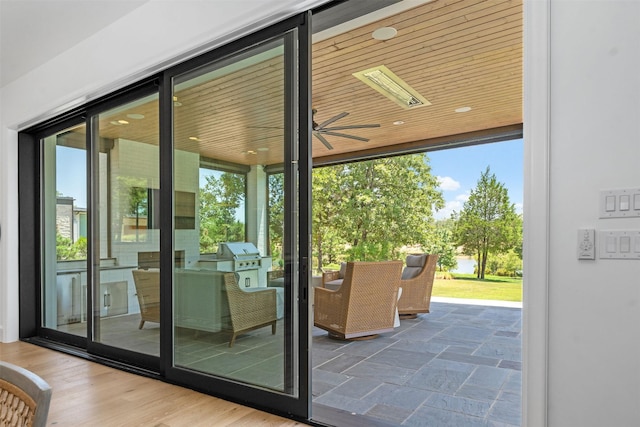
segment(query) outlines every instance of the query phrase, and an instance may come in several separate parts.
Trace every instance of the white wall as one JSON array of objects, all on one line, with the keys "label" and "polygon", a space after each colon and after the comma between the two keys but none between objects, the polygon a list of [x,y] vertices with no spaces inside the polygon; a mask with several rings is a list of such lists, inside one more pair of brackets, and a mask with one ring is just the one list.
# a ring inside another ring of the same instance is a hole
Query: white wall
[{"label": "white wall", "polygon": [[0,125],[0,224],[1,228],[0,245],[0,342],[15,341],[18,337],[18,276],[17,272],[18,260],[18,245],[17,181],[17,132]]},{"label": "white wall", "polygon": [[[640,426],[640,307],[640,261],[577,261],[576,256],[577,228],[640,228],[639,220],[598,220],[597,202],[600,189],[640,186],[640,30],[640,1],[551,1],[551,16],[542,19],[551,25],[550,112],[547,154],[545,129],[529,129],[535,140],[525,140],[527,174],[524,181],[529,197],[524,226],[537,233],[526,246],[527,272],[525,310],[525,380],[537,385],[525,391],[526,424],[532,426]],[[0,252],[0,342],[17,339],[17,215],[16,162],[17,126],[48,115],[68,101],[109,91],[180,54],[263,17],[279,15],[297,1],[251,1],[221,0],[214,2],[149,2],[116,23],[3,89],[0,95],[0,220],[3,224]],[[546,121],[546,92],[533,90],[525,104],[538,109],[533,126]],[[531,58],[526,71],[537,80],[545,80],[546,58]],[[315,2],[309,0],[294,7],[300,11]],[[527,40],[525,51],[541,40]],[[545,358],[547,344],[550,358]]]},{"label": "white wall", "polygon": [[599,219],[599,190],[640,187],[640,1],[551,1],[551,35],[549,167],[550,171],[549,305],[548,426],[640,426],[640,261],[609,260],[577,261],[577,228],[640,230],[640,219]]}]

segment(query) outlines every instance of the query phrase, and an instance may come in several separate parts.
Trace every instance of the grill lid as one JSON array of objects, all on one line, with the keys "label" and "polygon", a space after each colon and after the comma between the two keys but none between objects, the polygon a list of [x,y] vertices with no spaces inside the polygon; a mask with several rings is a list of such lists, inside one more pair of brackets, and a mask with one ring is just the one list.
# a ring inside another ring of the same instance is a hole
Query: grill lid
[{"label": "grill lid", "polygon": [[258,249],[253,243],[247,242],[224,242],[218,244],[217,258],[222,259],[245,259],[249,258],[252,259],[259,258],[260,256]]}]

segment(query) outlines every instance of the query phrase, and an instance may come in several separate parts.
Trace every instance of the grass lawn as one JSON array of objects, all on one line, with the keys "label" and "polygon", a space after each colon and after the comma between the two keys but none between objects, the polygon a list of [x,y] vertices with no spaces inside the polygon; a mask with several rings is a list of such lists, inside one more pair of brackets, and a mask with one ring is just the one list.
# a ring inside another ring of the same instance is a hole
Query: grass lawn
[{"label": "grass lawn", "polygon": [[440,279],[436,273],[432,294],[434,296],[457,298],[493,300],[512,301],[522,301],[522,278],[514,278],[486,275],[484,280],[477,279],[474,274],[462,274],[452,273],[453,279]]}]

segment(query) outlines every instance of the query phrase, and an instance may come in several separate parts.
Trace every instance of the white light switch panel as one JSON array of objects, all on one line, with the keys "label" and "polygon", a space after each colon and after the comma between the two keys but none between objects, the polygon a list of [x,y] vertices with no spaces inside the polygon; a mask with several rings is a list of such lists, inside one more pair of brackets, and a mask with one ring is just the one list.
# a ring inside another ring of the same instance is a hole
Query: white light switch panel
[{"label": "white light switch panel", "polygon": [[599,253],[598,257],[601,259],[619,259],[640,260],[640,230],[601,230],[598,235],[599,245]]},{"label": "white light switch panel", "polygon": [[600,192],[600,218],[636,218],[640,217],[640,188],[633,188],[631,189],[605,190]]},{"label": "white light switch panel", "polygon": [[591,260],[595,259],[595,229],[578,229],[578,259],[587,260]]}]

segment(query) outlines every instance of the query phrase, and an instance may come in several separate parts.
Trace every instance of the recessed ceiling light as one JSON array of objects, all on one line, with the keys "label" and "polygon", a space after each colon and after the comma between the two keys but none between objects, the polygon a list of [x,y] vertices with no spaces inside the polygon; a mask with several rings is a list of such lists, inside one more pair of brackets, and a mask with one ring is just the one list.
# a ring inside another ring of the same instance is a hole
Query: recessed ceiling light
[{"label": "recessed ceiling light", "polygon": [[258,151],[263,152],[269,151],[269,148],[267,147],[261,147],[257,149]]},{"label": "recessed ceiling light", "polygon": [[396,36],[397,35],[397,31],[395,28],[391,27],[382,27],[377,29],[372,33],[372,37],[377,40],[388,40]]},{"label": "recessed ceiling light", "polygon": [[353,73],[353,76],[396,103],[405,109],[411,109],[423,106],[431,105],[431,103],[384,65],[380,65],[369,69]]},{"label": "recessed ceiling light", "polygon": [[247,149],[246,154],[250,154],[254,155],[258,153],[257,152],[253,150],[248,150]]},{"label": "recessed ceiling light", "polygon": [[132,113],[134,114],[127,114],[127,117],[131,119],[138,120],[143,119],[145,116],[142,114]]},{"label": "recessed ceiling light", "polygon": [[121,120],[116,121],[120,124],[123,125],[129,124],[129,122],[125,120],[120,119]]},{"label": "recessed ceiling light", "polygon": [[472,108],[467,106],[463,107],[462,107],[455,109],[456,114],[457,113],[461,113],[471,111]]},{"label": "recessed ceiling light", "polygon": [[404,121],[400,120],[396,121],[394,121],[393,124],[396,125],[401,125],[405,123]]},{"label": "recessed ceiling light", "polygon": [[173,96],[173,100],[174,106],[178,107],[183,105],[182,104],[182,103],[178,101],[178,97],[177,96]]},{"label": "recessed ceiling light", "polygon": [[200,139],[198,137],[192,136],[188,138],[190,139],[188,140],[196,141],[200,141]]},{"label": "recessed ceiling light", "polygon": [[115,126],[118,126],[123,125],[117,121],[112,121],[109,123]]}]

